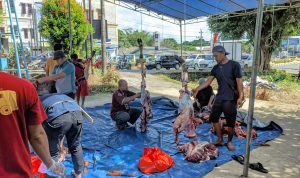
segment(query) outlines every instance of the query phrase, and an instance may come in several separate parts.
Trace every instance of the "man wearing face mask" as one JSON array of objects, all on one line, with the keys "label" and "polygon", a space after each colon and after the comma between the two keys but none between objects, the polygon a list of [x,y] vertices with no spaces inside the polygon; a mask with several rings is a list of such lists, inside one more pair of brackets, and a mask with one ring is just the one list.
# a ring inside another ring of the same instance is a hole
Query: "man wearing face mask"
[{"label": "man wearing face mask", "polygon": [[56,81],[55,86],[58,94],[59,93],[64,94],[72,98],[73,99],[75,99],[75,94],[76,90],[75,83],[75,66],[70,62],[68,60],[65,55],[63,51],[59,50],[54,52],[54,58],[57,62],[57,64],[52,71],[52,75],[38,79],[37,78],[36,84],[40,84],[49,83],[52,81]]},{"label": "man wearing face mask", "polygon": [[141,93],[135,93],[128,90],[128,85],[126,80],[121,79],[118,83],[118,90],[113,93],[112,100],[112,104],[111,115],[112,119],[116,122],[116,126],[119,130],[123,130],[127,126],[127,122],[129,122],[133,125],[139,117],[141,113],[141,110],[134,108],[129,107],[128,104],[129,102],[141,97]]},{"label": "man wearing face mask", "polygon": [[213,106],[211,111],[210,120],[215,128],[218,139],[214,144],[218,146],[223,146],[224,144],[221,128],[219,121],[220,115],[224,113],[228,127],[228,136],[227,147],[230,151],[234,150],[234,146],[232,144],[232,140],[234,133],[234,129],[237,111],[237,108],[242,106],[244,98],[242,79],[242,74],[240,64],[237,62],[232,60],[228,60],[227,55],[230,54],[226,52],[223,46],[215,46],[212,51],[214,57],[218,64],[214,66],[212,70],[210,75],[205,82],[198,86],[195,90],[194,95],[195,95],[201,90],[209,86],[216,77],[218,85],[218,92]]}]

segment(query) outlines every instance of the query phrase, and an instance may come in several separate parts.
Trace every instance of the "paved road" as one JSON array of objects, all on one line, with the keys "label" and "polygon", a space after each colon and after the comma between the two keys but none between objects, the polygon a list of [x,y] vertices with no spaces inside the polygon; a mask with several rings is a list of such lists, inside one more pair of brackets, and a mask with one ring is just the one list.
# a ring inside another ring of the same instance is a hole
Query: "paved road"
[{"label": "paved road", "polygon": [[298,74],[300,69],[300,61],[296,61],[298,62],[294,62],[285,64],[274,65],[270,67],[273,69],[283,70],[289,73],[296,74]]}]

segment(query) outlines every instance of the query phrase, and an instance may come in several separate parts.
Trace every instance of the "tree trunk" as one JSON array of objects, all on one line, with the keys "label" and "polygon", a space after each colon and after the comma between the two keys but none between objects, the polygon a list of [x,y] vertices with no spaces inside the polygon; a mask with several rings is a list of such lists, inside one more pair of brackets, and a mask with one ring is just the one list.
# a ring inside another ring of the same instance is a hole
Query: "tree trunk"
[{"label": "tree trunk", "polygon": [[270,69],[270,63],[272,52],[270,48],[266,46],[262,45],[261,46],[261,54],[260,59],[258,65],[260,73],[261,71],[265,71]]}]

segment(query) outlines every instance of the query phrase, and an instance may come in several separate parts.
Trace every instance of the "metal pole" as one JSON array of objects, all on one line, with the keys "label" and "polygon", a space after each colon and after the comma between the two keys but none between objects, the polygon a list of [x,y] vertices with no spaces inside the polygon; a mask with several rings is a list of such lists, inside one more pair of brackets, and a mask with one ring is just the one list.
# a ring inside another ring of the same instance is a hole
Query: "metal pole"
[{"label": "metal pole", "polygon": [[23,46],[22,36],[21,31],[19,25],[18,17],[17,12],[15,7],[15,3],[16,2],[12,1],[12,5],[13,7],[11,8],[14,8],[15,14],[15,18],[17,26],[19,37],[20,41],[20,45],[22,53],[22,54],[24,65],[25,70],[26,74],[26,78],[28,79],[30,78],[29,75],[27,67],[27,62],[26,57]]},{"label": "metal pole", "polygon": [[71,4],[70,0],[68,0],[68,15],[69,19],[68,17],[69,29],[69,36],[70,50],[70,54],[74,53],[73,52],[72,41],[72,33],[71,18]]},{"label": "metal pole", "polygon": [[180,52],[181,56],[181,58],[183,54],[183,50],[182,37],[182,21],[180,21],[180,48],[181,54]]},{"label": "metal pole", "polygon": [[252,70],[251,79],[251,85],[249,103],[248,115],[247,120],[248,120],[247,127],[247,134],[246,149],[246,153],[243,170],[243,177],[248,177],[248,171],[250,152],[250,143],[252,126],[253,118],[254,106],[255,98],[256,82],[258,66],[258,62],[260,58],[261,53],[260,46],[261,36],[262,22],[263,14],[264,0],[259,0],[258,11],[257,9],[256,25],[255,34],[254,49],[255,53],[254,58],[252,65],[253,66]]},{"label": "metal pole", "polygon": [[101,22],[101,39],[102,55],[102,73],[106,73],[106,44],[105,46],[106,40],[106,31],[105,14],[105,7],[104,0],[101,0],[101,19],[102,17]]},{"label": "metal pole", "polygon": [[[91,0],[89,0],[89,21],[92,26],[93,24],[92,9]],[[91,55],[93,51],[93,38],[92,33],[89,33],[90,41]],[[91,68],[92,74],[94,74],[93,61],[91,58]]]},{"label": "metal pole", "polygon": [[202,33],[203,35],[202,29],[200,29],[200,53],[202,53],[202,37],[203,39]]},{"label": "metal pole", "polygon": [[[22,78],[22,76],[20,66],[19,56],[15,37],[15,32],[12,20],[11,12],[11,8],[10,1],[8,0],[6,0],[7,4],[8,12],[9,14],[10,26],[13,39],[14,47],[15,55],[16,59],[17,71],[19,77]],[[16,11],[15,13],[17,13]]]},{"label": "metal pole", "polygon": [[36,10],[34,6],[34,12],[33,17],[34,15],[34,20],[35,28],[34,26],[35,30],[34,28],[35,33],[34,31],[35,35],[34,33],[35,37],[35,48],[36,54],[37,56],[38,52],[37,50],[39,46],[38,43],[38,34],[37,25]]}]

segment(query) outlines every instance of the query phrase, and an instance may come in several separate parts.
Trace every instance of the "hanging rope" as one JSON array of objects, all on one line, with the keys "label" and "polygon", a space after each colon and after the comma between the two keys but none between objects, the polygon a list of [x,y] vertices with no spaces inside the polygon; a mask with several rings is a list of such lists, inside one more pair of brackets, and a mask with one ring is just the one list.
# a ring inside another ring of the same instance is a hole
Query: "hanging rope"
[{"label": "hanging rope", "polygon": [[[271,27],[271,31],[270,38],[265,41],[265,45],[268,46],[270,46],[272,42],[276,42],[275,41],[273,37],[274,30],[273,32],[274,25],[274,21],[275,11],[274,5],[271,7],[273,7],[272,16]],[[275,3],[275,0],[273,0],[273,4]]]}]

